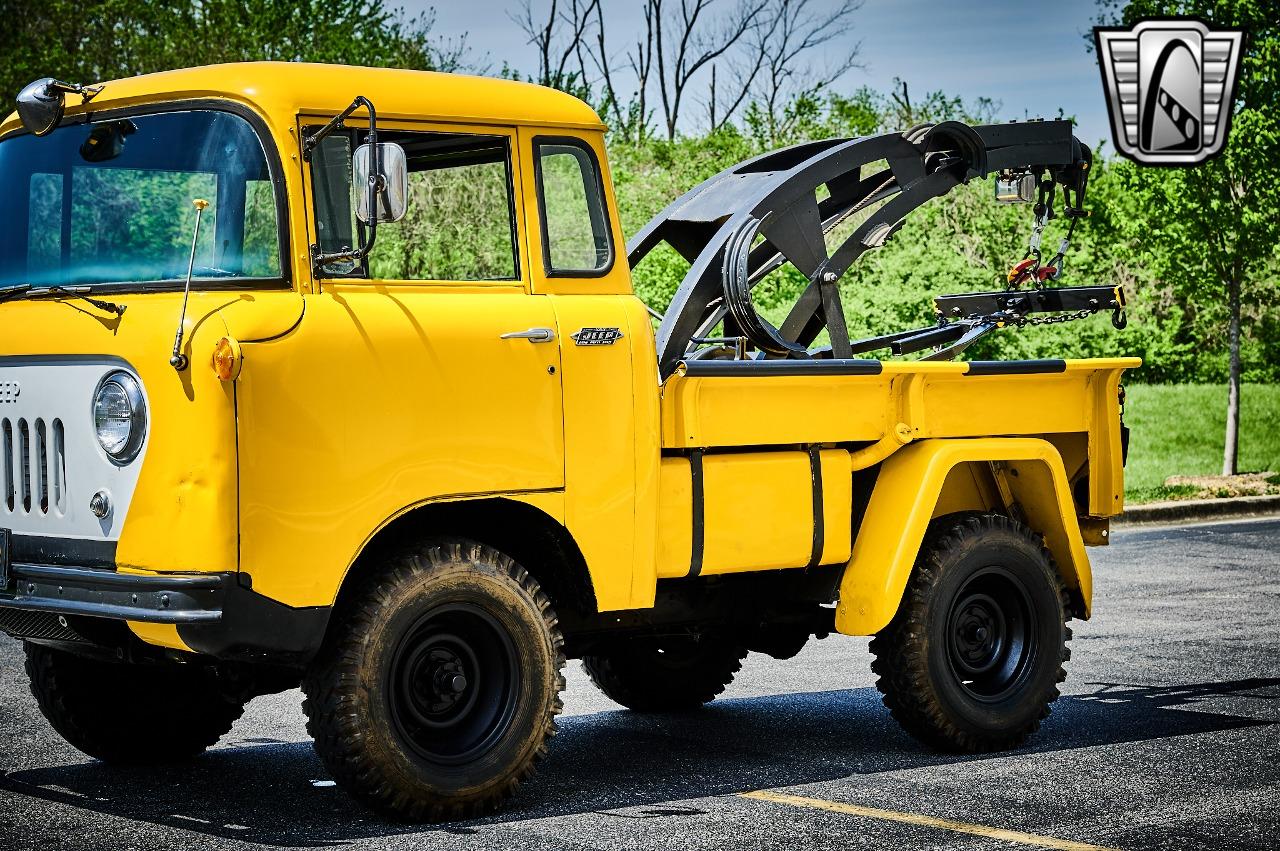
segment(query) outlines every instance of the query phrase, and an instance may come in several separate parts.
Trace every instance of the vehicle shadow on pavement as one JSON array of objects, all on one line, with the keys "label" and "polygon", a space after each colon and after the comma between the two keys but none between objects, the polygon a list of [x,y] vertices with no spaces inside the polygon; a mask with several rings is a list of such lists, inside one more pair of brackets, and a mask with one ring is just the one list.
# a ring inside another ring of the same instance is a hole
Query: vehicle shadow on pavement
[{"label": "vehicle shadow on pavement", "polygon": [[[889,717],[873,688],[720,700],[699,712],[676,715],[641,715],[620,711],[564,718],[544,769],[500,812],[483,819],[449,825],[408,826],[382,822],[331,785],[309,742],[218,748],[188,766],[160,769],[114,769],[95,763],[0,773],[0,788],[106,814],[238,840],[280,846],[317,846],[429,830],[482,834],[487,826],[567,814],[598,812],[628,818],[700,813],[693,807],[662,805],[666,802],[834,780],[859,775],[949,764],[991,757],[929,753],[905,735]],[[1186,709],[1202,700],[1237,696],[1280,701],[1280,679],[1247,680],[1151,687],[1093,683],[1095,693],[1064,697],[1025,753],[1047,752],[1265,725],[1275,721]]]}]

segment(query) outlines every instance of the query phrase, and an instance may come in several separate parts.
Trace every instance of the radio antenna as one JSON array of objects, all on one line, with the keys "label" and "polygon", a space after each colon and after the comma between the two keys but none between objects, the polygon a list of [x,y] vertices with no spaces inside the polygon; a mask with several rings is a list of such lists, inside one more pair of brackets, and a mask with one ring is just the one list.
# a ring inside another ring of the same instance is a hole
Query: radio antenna
[{"label": "radio antenna", "polygon": [[196,217],[188,269],[184,288],[182,306],[174,341],[173,349],[169,363],[179,372],[184,371],[188,365],[188,358],[181,352],[184,336],[185,317],[193,274],[195,258],[203,211],[210,205],[208,200],[197,198],[192,201],[196,211]]}]

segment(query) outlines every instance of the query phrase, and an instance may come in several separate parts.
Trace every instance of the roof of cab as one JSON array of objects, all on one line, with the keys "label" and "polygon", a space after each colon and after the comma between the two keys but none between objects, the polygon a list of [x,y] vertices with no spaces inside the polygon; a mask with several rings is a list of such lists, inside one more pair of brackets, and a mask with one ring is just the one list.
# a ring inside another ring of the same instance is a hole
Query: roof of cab
[{"label": "roof of cab", "polygon": [[[583,101],[554,89],[511,80],[436,72],[288,62],[249,62],[205,66],[157,73],[106,82],[101,93],[86,107],[93,110],[144,103],[197,98],[227,98],[255,106],[270,119],[279,121],[300,112],[325,114],[341,112],[359,94],[372,100],[380,118],[425,118],[462,123],[527,124],[599,129],[603,126],[595,112]],[[68,96],[67,113],[71,115],[84,111],[76,96]],[[9,130],[16,119],[16,112],[5,121],[0,131]]]}]

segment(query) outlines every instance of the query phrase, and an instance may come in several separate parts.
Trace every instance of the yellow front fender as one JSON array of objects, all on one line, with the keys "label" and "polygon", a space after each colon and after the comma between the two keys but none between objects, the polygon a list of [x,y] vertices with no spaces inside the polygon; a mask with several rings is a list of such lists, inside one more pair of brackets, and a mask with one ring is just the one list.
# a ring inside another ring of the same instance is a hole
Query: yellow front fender
[{"label": "yellow front fender", "polygon": [[984,493],[980,487],[970,486],[966,492],[954,487],[940,513],[940,500],[949,475],[960,466],[1003,462],[1001,476],[1009,497],[1020,507],[1030,527],[1043,536],[1067,587],[1078,597],[1087,618],[1091,599],[1091,573],[1060,452],[1051,443],[1035,438],[924,439],[900,450],[883,462],[842,580],[836,616],[836,630],[847,635],[873,635],[888,625],[896,612],[931,518],[958,510],[1003,510],[999,494]]}]

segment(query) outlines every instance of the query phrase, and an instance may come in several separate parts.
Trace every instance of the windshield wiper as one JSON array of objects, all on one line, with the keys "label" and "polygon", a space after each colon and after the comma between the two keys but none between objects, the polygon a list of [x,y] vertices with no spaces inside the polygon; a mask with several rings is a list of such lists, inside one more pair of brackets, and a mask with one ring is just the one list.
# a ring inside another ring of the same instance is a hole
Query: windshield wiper
[{"label": "windshield wiper", "polygon": [[32,291],[35,294],[43,294],[60,295],[81,300],[99,309],[121,317],[126,309],[125,305],[101,299],[91,297],[87,294],[93,291],[88,285],[71,287],[57,285]]},{"label": "windshield wiper", "polygon": [[32,285],[28,284],[19,284],[0,292],[0,303],[14,299],[27,293],[32,290]]},{"label": "windshield wiper", "polygon": [[48,295],[75,298],[86,302],[99,309],[117,316],[122,316],[127,306],[88,296],[93,287],[87,285],[77,286],[54,285],[41,287],[34,287],[29,284],[21,284],[0,292],[0,303],[22,297],[35,297]]}]

